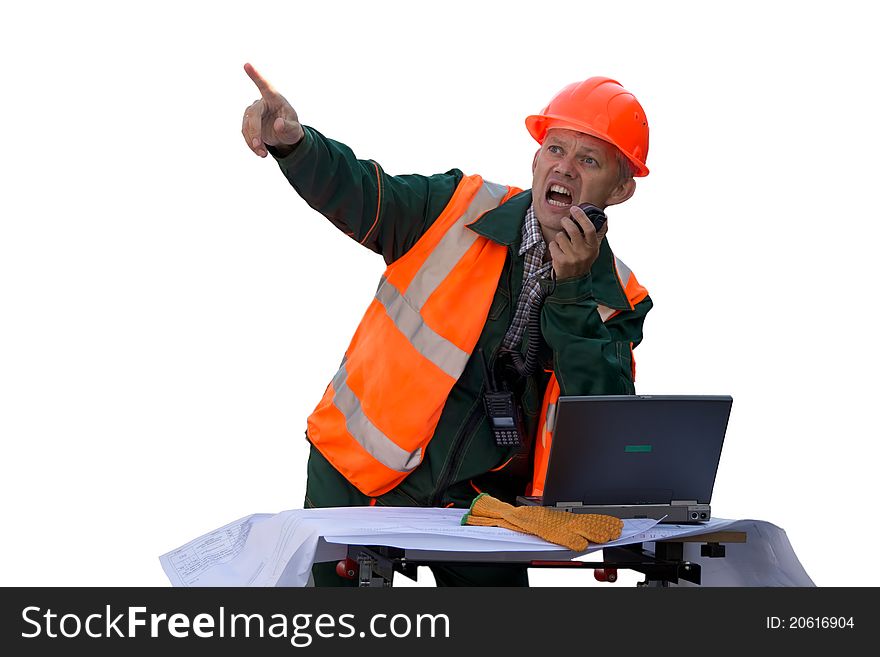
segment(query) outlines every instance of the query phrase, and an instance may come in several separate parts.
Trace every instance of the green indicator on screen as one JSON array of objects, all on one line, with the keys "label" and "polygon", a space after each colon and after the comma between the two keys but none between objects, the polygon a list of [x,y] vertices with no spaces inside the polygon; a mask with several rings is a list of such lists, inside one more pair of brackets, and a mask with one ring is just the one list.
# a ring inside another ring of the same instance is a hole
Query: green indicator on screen
[{"label": "green indicator on screen", "polygon": [[644,453],[652,451],[652,445],[625,445],[625,453]]}]

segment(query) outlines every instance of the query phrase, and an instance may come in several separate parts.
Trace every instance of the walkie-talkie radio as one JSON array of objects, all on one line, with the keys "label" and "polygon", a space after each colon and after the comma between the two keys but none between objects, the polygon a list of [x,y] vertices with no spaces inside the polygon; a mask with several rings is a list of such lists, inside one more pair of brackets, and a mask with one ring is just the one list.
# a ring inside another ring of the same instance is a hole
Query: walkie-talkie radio
[{"label": "walkie-talkie radio", "polygon": [[525,441],[525,430],[520,412],[512,391],[507,389],[506,383],[502,382],[503,389],[499,390],[494,376],[488,365],[481,349],[480,354],[485,371],[486,388],[483,397],[490,428],[499,447],[520,447]]},{"label": "walkie-talkie radio", "polygon": [[[601,209],[589,203],[585,203],[578,206],[582,209],[593,224],[598,234],[598,232],[607,220],[607,217]],[[575,223],[582,234],[584,234],[583,230],[575,220]]]},{"label": "walkie-talkie radio", "polygon": [[484,399],[490,426],[498,446],[507,447],[516,447],[522,443],[522,429],[518,420],[518,410],[513,400],[513,393],[508,391],[486,392]]}]

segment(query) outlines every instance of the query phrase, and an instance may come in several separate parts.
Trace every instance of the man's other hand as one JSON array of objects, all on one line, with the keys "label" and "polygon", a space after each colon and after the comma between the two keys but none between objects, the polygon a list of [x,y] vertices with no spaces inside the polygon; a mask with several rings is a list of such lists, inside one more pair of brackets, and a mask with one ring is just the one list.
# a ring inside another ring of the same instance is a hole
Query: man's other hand
[{"label": "man's other hand", "polygon": [[273,146],[281,156],[291,153],[295,145],[303,138],[304,132],[294,109],[283,96],[278,93],[270,83],[261,76],[251,64],[245,63],[244,70],[259,89],[261,96],[245,110],[242,123],[242,134],[249,148],[260,157],[266,157],[268,153],[266,146]]}]

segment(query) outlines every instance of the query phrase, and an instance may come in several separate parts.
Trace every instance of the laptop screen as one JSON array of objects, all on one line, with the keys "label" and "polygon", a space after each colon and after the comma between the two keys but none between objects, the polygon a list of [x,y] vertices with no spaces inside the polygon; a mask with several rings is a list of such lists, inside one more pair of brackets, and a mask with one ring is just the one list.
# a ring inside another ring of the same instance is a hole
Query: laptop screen
[{"label": "laptop screen", "polygon": [[674,501],[694,501],[706,504],[710,502],[732,403],[731,396],[660,396],[627,395],[623,396],[572,396],[559,398],[542,504],[573,503],[611,505],[668,504]]}]

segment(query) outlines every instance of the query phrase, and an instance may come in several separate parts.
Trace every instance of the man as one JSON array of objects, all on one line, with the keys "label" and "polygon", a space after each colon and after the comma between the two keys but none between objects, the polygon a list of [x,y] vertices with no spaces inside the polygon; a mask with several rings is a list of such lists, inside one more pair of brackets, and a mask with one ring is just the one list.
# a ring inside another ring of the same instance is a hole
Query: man
[{"label": "man", "polygon": [[[550,437],[548,418],[558,395],[634,394],[632,349],[641,342],[643,321],[653,302],[631,273],[612,253],[605,237],[607,222],[597,231],[580,204],[588,203],[601,209],[627,201],[635,191],[634,176],[647,176],[648,125],[637,99],[609,78],[594,78],[565,87],[540,114],[528,117],[525,125],[540,145],[532,163],[532,190],[495,185],[456,170],[431,176],[389,176],[373,160],[359,160],[349,148],[300,123],[294,108],[248,63],[244,68],[261,93],[245,112],[241,131],[251,151],[262,157],[272,154],[291,185],[307,202],[351,238],[382,255],[388,266],[379,288],[321,402],[308,420],[309,460],[305,507],[373,505],[467,507],[479,491],[512,503],[517,494],[540,493]],[[495,438],[486,416],[485,390],[509,390],[519,407],[525,444],[508,446]],[[526,568],[488,566],[433,568],[438,585],[528,585]],[[512,362],[531,345],[541,366],[523,375]],[[342,584],[328,564],[312,569],[317,585]],[[533,307],[539,314],[540,326],[528,320]]]}]

